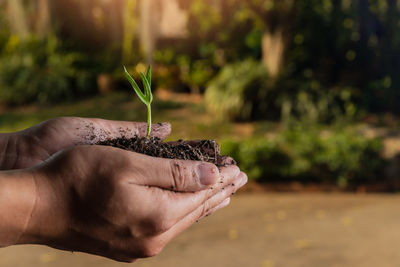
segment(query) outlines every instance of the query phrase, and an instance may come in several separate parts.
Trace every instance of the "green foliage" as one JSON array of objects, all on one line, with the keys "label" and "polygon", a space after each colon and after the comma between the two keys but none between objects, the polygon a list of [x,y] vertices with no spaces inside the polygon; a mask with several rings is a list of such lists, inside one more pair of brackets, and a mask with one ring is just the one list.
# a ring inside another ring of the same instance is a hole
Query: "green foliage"
[{"label": "green foliage", "polygon": [[191,91],[195,93],[199,93],[202,91],[201,88],[204,88],[208,82],[215,74],[213,69],[208,64],[207,60],[195,60],[191,61],[189,57],[185,56],[180,56],[177,61],[179,67],[180,73],[180,78],[182,82],[191,88]]},{"label": "green foliage", "polygon": [[291,163],[291,160],[285,152],[279,147],[278,143],[256,138],[257,139],[248,139],[239,141],[229,140],[225,140],[221,145],[223,154],[231,156],[238,161],[240,168],[244,170],[251,179],[255,179],[261,181],[266,181],[271,178],[284,177],[285,168]]},{"label": "green foliage", "polygon": [[4,46],[7,42],[8,39],[10,35],[9,28],[7,23],[5,13],[4,8],[0,3],[0,52]]},{"label": "green foliage", "polygon": [[89,83],[93,81],[93,77],[87,72],[76,67],[84,56],[78,53],[66,52],[62,52],[60,46],[59,42],[56,37],[50,36],[45,39],[39,39],[33,36],[28,39],[23,41],[18,36],[10,35],[1,52],[0,59],[0,102],[7,104],[20,104],[33,102],[42,103],[50,103],[63,101],[91,93],[92,88]]},{"label": "green foliage", "polygon": [[334,129],[324,130],[313,128],[296,127],[285,130],[273,139],[257,138],[238,141],[228,140],[222,143],[223,153],[230,155],[238,161],[240,167],[249,174],[249,178],[264,182],[282,182],[286,181],[317,182],[336,184],[343,187],[376,181],[382,172],[385,163],[381,156],[383,147],[380,139],[366,139],[353,130]]},{"label": "green foliage", "polygon": [[299,120],[303,123],[308,124],[342,122],[348,122],[352,121],[358,116],[359,112],[358,108],[353,100],[354,96],[354,92],[356,89],[349,87],[322,88],[319,82],[315,80],[311,80],[298,83],[296,90],[287,91],[284,87],[277,93],[278,101],[276,102],[281,108],[281,119],[286,123],[290,122],[292,119]]},{"label": "green foliage", "polygon": [[160,49],[154,53],[154,61],[160,66],[156,69],[155,78],[156,82],[159,86],[177,91],[182,91],[182,87],[188,89],[191,93],[203,93],[204,89],[211,78],[215,76],[217,68],[215,64],[214,53],[214,48],[203,46],[201,58],[197,58],[184,52],[185,48],[182,48],[179,52],[170,48]]},{"label": "green foliage", "polygon": [[[297,92],[293,84],[297,85],[303,80],[319,81],[321,92],[328,93],[332,90],[352,88],[351,100],[357,108],[374,112],[379,111],[399,112],[400,108],[397,104],[400,99],[399,89],[400,83],[397,73],[400,56],[400,40],[398,19],[400,15],[400,10],[396,1],[381,0],[363,1],[333,1],[301,0],[296,1],[295,10],[296,16],[286,22],[291,25],[292,34],[290,44],[287,50],[285,72],[282,74],[280,88],[291,88],[291,92]],[[306,79],[304,74],[311,71],[311,75]]]},{"label": "green foliage", "polygon": [[151,70],[151,66],[148,67],[146,74],[142,73],[140,73],[142,79],[142,83],[144,88],[144,94],[143,92],[124,66],[124,72],[125,76],[128,80],[132,86],[132,87],[141,101],[146,105],[148,111],[147,120],[147,133],[146,137],[148,138],[150,137],[151,129],[151,104],[153,100],[153,96],[151,90],[151,76],[152,78]]},{"label": "green foliage", "polygon": [[189,88],[191,92],[203,92],[207,86],[208,82],[218,73],[219,69],[227,63],[245,59],[249,57],[260,58],[260,47],[261,35],[259,29],[254,29],[249,17],[238,14],[241,9],[241,2],[237,0],[227,1],[197,0],[185,1],[187,0],[179,0],[182,7],[186,9],[188,13],[187,36],[178,43],[164,43],[160,40],[158,48],[154,56],[155,63],[165,66],[170,70],[161,72],[162,78],[162,85],[170,88],[174,90],[182,91],[182,88]]},{"label": "green foliage", "polygon": [[258,112],[257,107],[258,102],[266,92],[267,88],[266,84],[267,80],[267,72],[261,64],[251,59],[235,64],[226,65],[216,77],[210,82],[205,94],[205,101],[207,109],[216,116],[222,119],[247,120],[253,117]]},{"label": "green foliage", "polygon": [[[264,32],[284,31],[284,65],[278,78],[268,84],[273,93],[268,95],[268,108],[260,113],[276,119],[289,117],[304,118],[320,122],[330,122],[339,118],[356,119],[358,114],[363,111],[400,113],[400,90],[400,77],[397,73],[400,59],[400,44],[399,23],[400,9],[397,1],[379,0],[366,1],[298,0],[255,0],[241,1],[237,0],[221,1],[200,0],[186,1],[180,0],[189,11],[188,38],[183,41],[183,45],[175,48],[169,47],[177,54],[183,54],[186,58],[180,82],[190,87],[207,87],[207,79],[213,78],[226,63],[239,62],[246,58],[261,59],[261,39]],[[194,67],[200,59],[204,68]],[[199,75],[190,75],[200,69]],[[350,93],[344,101],[343,96]]]}]

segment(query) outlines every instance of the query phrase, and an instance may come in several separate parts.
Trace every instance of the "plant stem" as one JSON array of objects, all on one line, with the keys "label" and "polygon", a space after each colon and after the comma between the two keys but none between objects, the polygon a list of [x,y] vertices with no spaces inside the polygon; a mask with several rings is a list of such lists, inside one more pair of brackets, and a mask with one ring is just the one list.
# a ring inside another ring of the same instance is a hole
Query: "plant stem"
[{"label": "plant stem", "polygon": [[147,119],[147,134],[146,138],[149,138],[150,137],[151,127],[151,105],[150,104],[146,105],[147,107],[148,112],[147,116],[148,114]]}]

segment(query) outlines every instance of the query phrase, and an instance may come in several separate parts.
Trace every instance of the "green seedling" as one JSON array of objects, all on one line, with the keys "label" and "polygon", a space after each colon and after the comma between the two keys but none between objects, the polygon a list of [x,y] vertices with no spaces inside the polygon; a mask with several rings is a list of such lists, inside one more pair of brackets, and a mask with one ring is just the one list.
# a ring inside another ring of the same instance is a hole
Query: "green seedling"
[{"label": "green seedling", "polygon": [[143,92],[124,66],[124,69],[125,75],[128,80],[129,81],[140,100],[147,106],[147,133],[146,138],[150,138],[151,126],[151,105],[153,98],[153,96],[151,90],[151,66],[149,66],[147,70],[146,75],[144,73],[140,73],[141,76],[144,89],[144,94]]}]

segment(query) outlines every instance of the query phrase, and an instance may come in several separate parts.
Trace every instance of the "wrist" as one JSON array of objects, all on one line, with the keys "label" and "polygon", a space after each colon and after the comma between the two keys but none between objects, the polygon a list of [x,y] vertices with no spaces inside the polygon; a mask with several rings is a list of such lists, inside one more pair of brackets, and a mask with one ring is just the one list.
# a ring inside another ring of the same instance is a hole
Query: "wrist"
[{"label": "wrist", "polygon": [[50,156],[47,150],[43,148],[39,139],[34,135],[29,134],[29,131],[23,131],[12,133],[4,133],[0,134],[0,170],[6,170],[21,169],[28,168],[40,163],[46,159]]},{"label": "wrist", "polygon": [[36,200],[30,216],[29,222],[26,226],[25,230],[20,237],[18,244],[39,244],[53,246],[57,246],[58,243],[68,235],[69,223],[69,215],[70,209],[68,206],[68,200],[64,197],[68,195],[68,190],[63,180],[58,178],[56,173],[45,169],[48,169],[42,165],[43,166],[31,169],[31,173],[35,184]]},{"label": "wrist", "polygon": [[0,247],[8,246],[20,243],[22,237],[26,231],[34,208],[37,197],[36,186],[33,176],[28,171],[5,171],[0,173]]},{"label": "wrist", "polygon": [[68,217],[69,210],[65,203],[63,189],[66,186],[60,186],[56,184],[60,179],[48,176],[42,167],[30,169],[5,171],[0,172],[0,247],[4,247],[19,244],[42,244],[52,246],[56,244],[68,234],[69,216]]}]

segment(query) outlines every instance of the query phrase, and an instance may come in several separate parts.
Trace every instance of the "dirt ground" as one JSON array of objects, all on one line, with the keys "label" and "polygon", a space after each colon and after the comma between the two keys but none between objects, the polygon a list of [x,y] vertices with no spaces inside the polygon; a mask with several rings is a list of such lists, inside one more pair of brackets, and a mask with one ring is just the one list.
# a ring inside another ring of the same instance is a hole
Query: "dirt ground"
[{"label": "dirt ground", "polygon": [[[302,266],[307,267],[334,266],[371,267],[400,266],[400,195],[377,195],[333,194],[286,194],[266,193],[246,194],[238,194],[233,198],[230,206],[210,217],[196,224],[174,241],[157,257],[138,261],[132,266],[161,266],[165,267],[188,266],[194,267],[207,266],[226,266],[269,267],[288,266],[293,267]],[[17,246],[0,249],[0,267],[28,266],[32,267],[47,266],[67,267],[72,266],[78,267],[127,266],[127,264],[114,262],[100,257],[77,253],[63,252],[40,246]]]}]

